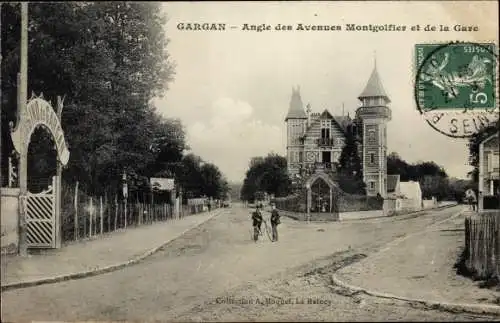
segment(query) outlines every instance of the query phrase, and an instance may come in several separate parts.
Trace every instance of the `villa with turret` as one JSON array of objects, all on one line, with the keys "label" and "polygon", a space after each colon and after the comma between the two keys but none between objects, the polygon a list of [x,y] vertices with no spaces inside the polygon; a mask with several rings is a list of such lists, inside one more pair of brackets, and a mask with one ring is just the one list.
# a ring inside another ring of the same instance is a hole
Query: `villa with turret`
[{"label": "villa with turret", "polygon": [[[289,109],[285,119],[287,127],[287,160],[288,174],[293,179],[309,177],[319,169],[325,174],[330,174],[336,170],[337,164],[348,135],[354,136],[357,140],[359,152],[363,170],[363,178],[368,196],[374,196],[379,195],[385,197],[394,187],[388,187],[387,164],[387,124],[391,119],[390,100],[382,84],[376,65],[373,70],[364,89],[358,97],[360,104],[353,118],[348,115],[335,116],[326,109],[320,113],[313,113],[309,104],[304,108],[299,87],[293,89]],[[389,180],[389,185],[393,186],[396,181],[393,174]]]}]

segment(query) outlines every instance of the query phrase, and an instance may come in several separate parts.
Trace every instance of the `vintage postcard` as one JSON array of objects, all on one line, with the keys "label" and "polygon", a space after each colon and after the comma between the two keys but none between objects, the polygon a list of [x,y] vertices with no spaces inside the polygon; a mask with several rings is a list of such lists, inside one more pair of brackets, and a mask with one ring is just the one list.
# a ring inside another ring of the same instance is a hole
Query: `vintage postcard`
[{"label": "vintage postcard", "polygon": [[333,321],[500,321],[499,17],[498,1],[314,1],[196,2],[1,2],[1,160],[1,322],[56,321],[72,322]]}]

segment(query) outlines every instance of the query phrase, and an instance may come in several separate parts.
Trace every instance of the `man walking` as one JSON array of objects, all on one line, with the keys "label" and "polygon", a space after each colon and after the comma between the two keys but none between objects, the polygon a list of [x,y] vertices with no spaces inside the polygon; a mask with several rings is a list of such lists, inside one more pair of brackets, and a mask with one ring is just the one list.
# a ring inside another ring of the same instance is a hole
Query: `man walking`
[{"label": "man walking", "polygon": [[258,239],[258,237],[261,231],[261,225],[263,221],[263,219],[259,206],[257,206],[255,211],[252,214],[252,218],[254,231],[254,235],[253,235],[255,243]]},{"label": "man walking", "polygon": [[280,223],[280,216],[274,204],[272,206],[271,218],[270,219],[272,230],[272,242],[278,241],[278,234],[277,227]]}]

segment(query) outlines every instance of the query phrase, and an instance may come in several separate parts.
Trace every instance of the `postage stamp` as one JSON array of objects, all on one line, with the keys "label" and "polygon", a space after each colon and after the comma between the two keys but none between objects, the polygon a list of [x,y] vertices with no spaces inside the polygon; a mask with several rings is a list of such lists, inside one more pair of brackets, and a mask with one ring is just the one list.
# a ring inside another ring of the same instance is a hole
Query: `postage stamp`
[{"label": "postage stamp", "polygon": [[498,120],[498,99],[497,92],[498,88],[496,72],[497,57],[494,43],[451,42],[443,44],[415,44],[415,62],[416,74],[414,94],[417,108],[429,124],[436,130],[450,137],[464,138],[469,137],[484,127]]},{"label": "postage stamp", "polygon": [[419,109],[424,111],[435,110],[481,110],[486,111],[495,110],[496,106],[495,91],[495,65],[496,61],[495,54],[495,45],[491,43],[476,44],[472,43],[450,43],[448,44],[417,44],[415,48],[416,52],[417,80],[416,84]]}]

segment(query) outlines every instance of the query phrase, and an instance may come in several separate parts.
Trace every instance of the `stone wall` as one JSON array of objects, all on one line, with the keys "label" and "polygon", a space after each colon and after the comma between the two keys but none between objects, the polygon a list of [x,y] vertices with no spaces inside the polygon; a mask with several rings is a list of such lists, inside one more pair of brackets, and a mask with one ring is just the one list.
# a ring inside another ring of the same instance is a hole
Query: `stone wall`
[{"label": "stone wall", "polygon": [[19,208],[19,188],[1,188],[1,254],[10,253],[16,253],[18,246],[18,220]]}]

